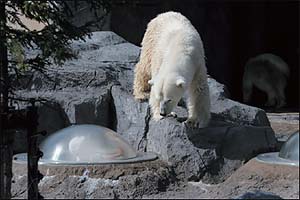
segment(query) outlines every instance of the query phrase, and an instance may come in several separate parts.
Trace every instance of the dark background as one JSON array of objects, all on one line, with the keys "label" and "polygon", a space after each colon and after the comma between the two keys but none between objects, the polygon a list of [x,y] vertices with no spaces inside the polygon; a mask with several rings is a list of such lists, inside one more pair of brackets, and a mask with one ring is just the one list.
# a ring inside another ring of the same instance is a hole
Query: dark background
[{"label": "dark background", "polygon": [[[167,11],[176,11],[180,12],[188,18],[196,28],[202,37],[206,53],[208,73],[214,78],[228,87],[232,99],[242,101],[242,79],[244,66],[248,59],[262,53],[272,53],[279,56],[289,64],[291,74],[286,91],[288,111],[299,111],[299,7],[299,1],[223,1],[201,0],[166,0],[162,1],[156,0],[144,0],[142,1],[117,1],[112,10],[110,18],[110,26],[111,30],[133,43],[139,46],[146,29],[147,23],[158,14]],[[266,94],[255,89],[252,105],[262,107],[266,100]]]}]

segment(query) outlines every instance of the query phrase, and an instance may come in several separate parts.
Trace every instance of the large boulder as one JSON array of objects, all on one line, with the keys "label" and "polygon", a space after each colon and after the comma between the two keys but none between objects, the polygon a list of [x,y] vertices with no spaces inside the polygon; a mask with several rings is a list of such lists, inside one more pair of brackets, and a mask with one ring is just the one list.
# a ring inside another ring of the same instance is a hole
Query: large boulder
[{"label": "large boulder", "polygon": [[[73,51],[78,53],[77,54],[78,59],[75,59],[67,61],[62,66],[52,65],[48,67],[46,72],[44,73],[37,72],[33,74],[27,75],[19,87],[20,89],[36,91],[52,91],[65,90],[66,88],[70,88],[80,90],[84,88],[98,88],[103,86],[107,86],[115,84],[122,84],[123,87],[128,88],[132,88],[133,68],[139,57],[140,48],[127,42],[122,38],[112,32],[94,32],[90,38],[86,38],[86,42],[80,41],[76,41],[72,43]],[[33,54],[32,52],[28,52],[29,54]]]},{"label": "large boulder", "polygon": [[[187,180],[199,180],[206,172],[209,177],[214,174],[218,176],[219,181],[223,180],[227,177],[237,168],[243,163],[238,161],[245,161],[255,156],[259,153],[275,150],[276,142],[274,133],[270,127],[241,126],[241,125],[225,123],[221,124],[220,122],[212,120],[209,127],[201,129],[191,129],[174,119],[165,119],[158,122],[150,121],[149,130],[147,134],[147,150],[159,153],[162,159],[168,161],[174,168],[179,178]],[[219,174],[222,170],[227,170],[227,174]],[[219,165],[216,171],[216,165]]]},{"label": "large boulder", "polygon": [[113,86],[111,92],[112,96],[116,114],[117,132],[123,136],[136,150],[145,151],[146,149],[147,135],[150,117],[150,110],[147,102],[138,102],[134,100],[133,96],[124,89],[119,86]]},{"label": "large boulder", "polygon": [[[134,100],[133,96],[120,86],[113,86],[111,91],[115,107],[117,123],[117,132],[123,136],[136,150],[143,151],[152,151],[158,153],[162,159],[169,162],[174,168],[176,173],[180,179],[189,180],[198,180],[203,177],[207,172],[207,179],[217,179],[212,182],[222,181],[227,177],[245,161],[260,153],[274,150],[276,146],[276,141],[273,130],[268,126],[254,126],[250,124],[254,121],[248,121],[247,125],[243,124],[247,121],[241,121],[232,119],[228,120],[224,120],[226,117],[219,113],[213,113],[209,127],[201,129],[191,129],[185,126],[182,122],[187,116],[187,112],[185,108],[178,106],[175,111],[178,115],[177,119],[171,118],[166,118],[157,122],[151,120],[150,108],[147,102],[139,102]],[[243,106],[250,109],[255,110],[256,108],[240,104],[240,112]],[[244,114],[250,116],[249,112]]]},{"label": "large boulder", "polygon": [[218,115],[222,120],[226,121],[230,121],[245,125],[266,126],[270,126],[270,124],[265,111],[259,108],[254,107],[243,104],[229,99],[229,95],[226,88],[223,84],[218,83],[214,78],[208,78],[208,82],[209,86],[211,103],[211,112]]},{"label": "large boulder", "polygon": [[[29,73],[17,83],[13,83],[19,88],[16,92],[17,96],[25,99],[34,98],[38,99],[41,103],[38,109],[39,119],[39,131],[45,130],[50,134],[58,130],[71,124],[95,124],[105,126],[115,130],[116,121],[113,102],[111,96],[111,87],[114,85],[120,85],[129,91],[132,87],[133,71],[134,65],[138,59],[140,48],[127,42],[122,38],[112,32],[96,32],[84,41],[75,41],[70,45],[77,54],[78,59],[66,61],[63,66],[51,65],[45,73],[37,72]],[[37,52],[31,51],[27,51],[28,57],[32,56]],[[20,104],[21,107],[27,104]]]},{"label": "large boulder", "polygon": [[38,131],[42,131],[46,130],[49,134],[60,129],[73,124],[95,124],[105,126],[114,129],[114,112],[111,112],[112,109],[110,92],[108,88],[95,89],[87,88],[83,90],[77,90],[66,88],[65,90],[51,91],[41,91],[37,92],[33,91],[23,92],[18,93],[24,98],[34,98],[38,99],[42,103],[38,103],[38,113],[39,117],[38,121],[39,125],[38,127]]}]

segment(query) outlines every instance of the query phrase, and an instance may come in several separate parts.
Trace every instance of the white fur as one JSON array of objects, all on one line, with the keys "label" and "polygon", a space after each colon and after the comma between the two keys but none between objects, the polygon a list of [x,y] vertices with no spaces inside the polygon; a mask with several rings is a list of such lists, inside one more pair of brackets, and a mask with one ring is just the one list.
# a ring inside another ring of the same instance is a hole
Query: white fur
[{"label": "white fur", "polygon": [[[151,74],[151,80],[147,81],[152,86],[151,89],[149,102],[152,110],[153,118],[157,120],[162,118],[161,113],[165,111],[169,115],[186,91],[188,95],[188,108],[189,114],[187,122],[199,127],[206,127],[210,118],[210,106],[209,91],[207,81],[207,72],[205,64],[204,51],[203,45],[200,36],[189,20],[179,13],[172,12],[168,12],[159,15],[148,24],[148,28],[145,35],[146,36],[148,29],[159,26],[161,28],[151,36],[153,40],[151,41],[153,48],[149,59],[151,60]],[[136,88],[135,95],[141,97],[144,93],[140,92]],[[138,63],[136,71],[137,74],[142,70],[138,68],[141,64]],[[142,45],[147,43],[144,36]],[[147,48],[146,44],[142,48],[143,55],[143,48]],[[140,63],[144,62],[141,57]],[[146,73],[144,69],[143,73]]]},{"label": "white fur", "polygon": [[245,70],[243,78],[243,100],[248,103],[250,102],[252,91],[253,86],[254,86],[263,91],[267,93],[268,97],[268,102],[267,100],[266,106],[275,106],[278,108],[282,107],[286,104],[285,99],[285,94],[284,90],[285,90],[287,84],[287,80],[289,76],[289,68],[287,64],[279,57],[272,54],[268,53],[266,54],[262,54],[251,59],[246,63]]}]

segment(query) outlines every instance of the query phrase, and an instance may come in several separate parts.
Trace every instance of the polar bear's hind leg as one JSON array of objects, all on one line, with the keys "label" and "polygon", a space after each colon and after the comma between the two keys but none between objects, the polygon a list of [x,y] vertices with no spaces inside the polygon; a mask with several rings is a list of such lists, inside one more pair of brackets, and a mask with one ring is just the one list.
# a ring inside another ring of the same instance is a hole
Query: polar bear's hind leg
[{"label": "polar bear's hind leg", "polygon": [[133,94],[135,98],[136,99],[140,100],[144,100],[149,98],[150,88],[150,86],[148,82],[150,79],[151,78],[149,73],[147,72],[150,70],[146,70],[144,66],[140,63],[139,62],[136,66],[135,71],[134,83],[133,88]]}]

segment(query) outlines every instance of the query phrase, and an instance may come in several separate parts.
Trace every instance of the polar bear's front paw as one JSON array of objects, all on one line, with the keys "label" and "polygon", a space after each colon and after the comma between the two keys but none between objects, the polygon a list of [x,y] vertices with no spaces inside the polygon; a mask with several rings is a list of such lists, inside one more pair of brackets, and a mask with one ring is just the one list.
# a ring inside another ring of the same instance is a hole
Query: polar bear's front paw
[{"label": "polar bear's front paw", "polygon": [[152,119],[155,121],[159,121],[159,120],[163,119],[163,116],[162,116],[158,114],[154,115],[153,115]]},{"label": "polar bear's front paw", "polygon": [[166,116],[168,117],[172,117],[177,118],[177,114],[175,112],[171,112],[171,113]]}]

